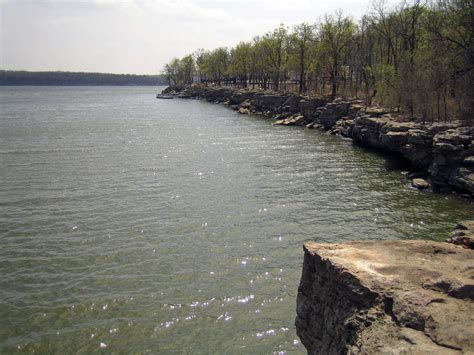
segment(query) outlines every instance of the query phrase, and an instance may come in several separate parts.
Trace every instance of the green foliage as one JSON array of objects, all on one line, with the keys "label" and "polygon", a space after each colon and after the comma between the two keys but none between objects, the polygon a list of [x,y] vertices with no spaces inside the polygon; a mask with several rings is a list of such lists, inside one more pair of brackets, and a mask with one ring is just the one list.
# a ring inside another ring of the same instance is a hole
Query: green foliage
[{"label": "green foliage", "polygon": [[315,24],[301,23],[290,30],[282,24],[274,30],[256,37],[250,42],[241,42],[232,49],[220,48],[210,51],[200,50],[182,59],[173,59],[165,68],[164,73],[172,83],[188,83],[198,76],[201,83],[212,85],[228,85],[249,86],[277,90],[295,90],[326,95],[363,97],[368,105],[375,102],[405,111],[407,118],[429,120],[468,119],[474,110],[474,9],[471,0],[433,0],[427,5],[418,0],[404,1],[395,9],[387,10],[382,0],[374,1],[372,11],[356,22],[339,11],[332,15],[326,15],[323,20]]},{"label": "green foliage", "polygon": [[321,49],[323,56],[328,58],[327,70],[331,79],[331,95],[334,99],[337,94],[338,84],[340,77],[341,66],[343,65],[343,59],[347,54],[346,52],[349,45],[353,38],[356,28],[356,27],[351,18],[343,17],[342,12],[338,12],[335,16],[326,16],[324,21],[320,27]]},{"label": "green foliage", "polygon": [[288,29],[282,24],[272,32],[267,33],[260,39],[260,44],[262,52],[261,58],[263,66],[265,66],[272,79],[273,89],[277,90],[279,86],[280,78],[284,75],[288,57]]},{"label": "green foliage", "polygon": [[376,64],[374,67],[366,66],[365,69],[368,73],[368,75],[373,75],[375,79],[376,85],[377,95],[379,99],[386,103],[390,103],[392,107],[397,102],[391,102],[391,98],[393,97],[393,92],[395,89],[397,77],[396,72],[394,65],[390,64]]},{"label": "green foliage", "polygon": [[307,23],[304,23],[297,25],[293,28],[293,32],[288,37],[288,69],[299,74],[299,91],[302,92],[306,91],[307,74],[312,64],[315,53],[315,49],[317,45],[316,41],[315,26]]},{"label": "green foliage", "polygon": [[169,63],[164,66],[162,73],[167,79],[170,85],[175,84],[191,84],[193,81],[193,76],[195,68],[195,61],[192,55],[188,55],[180,59],[179,58],[175,58]]},{"label": "green foliage", "polygon": [[245,87],[251,71],[252,58],[252,54],[253,48],[251,43],[247,42],[240,42],[235,48],[231,49],[230,54],[230,62],[228,70],[228,73],[232,76],[239,78],[240,81]]}]

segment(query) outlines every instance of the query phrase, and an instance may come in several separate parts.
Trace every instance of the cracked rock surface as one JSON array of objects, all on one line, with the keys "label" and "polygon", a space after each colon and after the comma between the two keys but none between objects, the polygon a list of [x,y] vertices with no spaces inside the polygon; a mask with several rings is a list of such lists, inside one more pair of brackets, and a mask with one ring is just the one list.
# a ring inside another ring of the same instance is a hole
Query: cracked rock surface
[{"label": "cracked rock surface", "polygon": [[298,291],[296,327],[298,336],[310,354],[405,353],[437,353],[442,354],[474,352],[474,250],[447,243],[426,241],[406,241],[359,241],[337,244],[321,244],[309,242],[304,245],[305,256],[302,275]]}]

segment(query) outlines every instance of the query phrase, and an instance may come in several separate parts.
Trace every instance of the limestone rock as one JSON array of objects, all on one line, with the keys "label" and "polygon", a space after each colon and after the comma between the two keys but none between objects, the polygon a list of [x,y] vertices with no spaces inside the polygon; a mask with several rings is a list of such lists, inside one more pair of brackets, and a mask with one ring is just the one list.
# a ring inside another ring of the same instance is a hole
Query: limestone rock
[{"label": "limestone rock", "polygon": [[183,85],[173,85],[164,89],[161,93],[164,94],[172,94],[183,91],[185,88],[185,86]]},{"label": "limestone rock", "polygon": [[311,98],[313,99],[303,100],[305,99],[300,100],[299,106],[299,110],[304,117],[310,122],[314,120],[316,111],[318,108],[322,107],[328,103],[328,101],[323,99],[317,98]]},{"label": "limestone rock", "polygon": [[251,99],[252,105],[256,110],[264,112],[265,111],[275,111],[289,98],[285,95],[273,94],[265,94],[263,95],[256,96]]},{"label": "limestone rock", "polygon": [[305,121],[304,116],[300,115],[294,115],[287,118],[276,120],[277,121],[273,122],[273,125],[283,125],[290,126],[301,125],[305,124]]},{"label": "limestone rock", "polygon": [[338,244],[320,244],[309,242],[304,245],[305,254],[302,275],[298,291],[296,327],[297,333],[309,354],[367,354],[432,353],[447,354],[474,351],[474,281],[474,251],[451,244],[427,241],[361,241]]},{"label": "limestone rock", "polygon": [[299,95],[290,95],[282,105],[282,108],[284,112],[288,112],[292,114],[294,114],[300,112],[300,102],[303,98]]},{"label": "limestone rock", "polygon": [[416,188],[421,189],[425,189],[429,188],[430,185],[429,185],[428,181],[425,180],[421,178],[416,178],[411,181],[411,185]]},{"label": "limestone rock", "polygon": [[240,108],[248,109],[250,110],[252,106],[250,101],[248,100],[245,101],[240,104]]},{"label": "limestone rock", "polygon": [[469,220],[467,221],[459,222],[456,227],[456,229],[465,230],[469,230],[473,232],[474,234],[474,220]]},{"label": "limestone rock", "polygon": [[469,156],[465,158],[464,159],[462,163],[462,165],[470,167],[474,167],[474,156]]},{"label": "limestone rock", "polygon": [[456,227],[456,229],[450,236],[446,241],[454,244],[463,246],[470,249],[474,249],[474,221],[466,221],[459,223]]},{"label": "limestone rock", "polygon": [[354,120],[347,116],[342,118],[337,121],[336,122],[334,126],[329,132],[331,134],[336,135],[340,135],[344,137],[351,137],[352,135],[352,131],[354,124]]},{"label": "limestone rock", "polygon": [[319,123],[323,126],[326,131],[333,127],[336,122],[344,116],[347,116],[349,109],[349,102],[336,100],[324,106],[324,108],[320,111],[319,116]]}]

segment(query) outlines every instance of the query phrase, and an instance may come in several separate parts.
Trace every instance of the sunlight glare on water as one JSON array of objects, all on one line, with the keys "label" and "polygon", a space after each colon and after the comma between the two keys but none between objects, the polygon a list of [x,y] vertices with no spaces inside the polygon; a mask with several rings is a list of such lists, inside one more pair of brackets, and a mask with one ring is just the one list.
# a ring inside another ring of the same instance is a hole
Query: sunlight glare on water
[{"label": "sunlight glare on water", "polygon": [[226,107],[193,100],[156,100],[153,95],[160,89],[145,87],[60,87],[1,87],[0,92],[0,244],[0,353],[12,353],[16,351],[59,353],[104,351],[130,353],[153,352],[238,352],[262,353],[285,352],[306,353],[294,332],[295,304],[303,257],[303,241],[338,242],[354,239],[444,239],[457,221],[473,215],[472,203],[455,196],[420,192],[410,189],[402,171],[388,169],[386,158],[353,146],[351,142],[316,131],[284,127],[272,127],[268,119],[238,114]]}]

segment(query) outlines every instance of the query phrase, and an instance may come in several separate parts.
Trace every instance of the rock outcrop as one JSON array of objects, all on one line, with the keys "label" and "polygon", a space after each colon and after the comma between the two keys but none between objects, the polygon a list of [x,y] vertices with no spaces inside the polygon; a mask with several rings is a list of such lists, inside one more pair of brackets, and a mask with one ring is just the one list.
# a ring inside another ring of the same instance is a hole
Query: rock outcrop
[{"label": "rock outcrop", "polygon": [[420,123],[406,122],[398,122],[388,115],[380,117],[370,117],[366,115],[361,115],[354,120],[354,125],[351,132],[351,138],[357,143],[397,153],[409,160],[414,167],[427,171],[431,183],[435,186],[443,187],[447,186],[474,195],[474,168],[472,163],[474,152],[474,127],[461,127],[455,124],[448,125],[442,124],[424,125]]},{"label": "rock outcrop", "polygon": [[305,243],[304,248],[305,254],[302,276],[298,291],[296,327],[298,336],[310,354],[424,353],[448,354],[474,351],[474,251],[457,245],[439,242],[423,241],[361,241],[338,244]]},{"label": "rock outcrop", "polygon": [[318,98],[289,93],[276,93],[264,91],[198,86],[192,86],[173,86],[166,89],[162,93],[175,95],[181,98],[196,98],[212,102],[225,104],[242,114],[258,114],[272,117],[274,125],[302,126],[321,129],[333,134],[350,138],[357,144],[367,146],[397,154],[409,161],[416,172],[423,171],[422,175],[434,189],[451,189],[474,197],[474,127],[464,126],[460,123],[426,124],[415,122],[404,122],[403,118],[382,107],[366,107],[362,101],[353,99],[339,99]]},{"label": "rock outcrop", "polygon": [[456,227],[456,229],[450,236],[446,241],[454,244],[463,246],[470,249],[474,249],[474,221],[466,221],[459,223]]}]

